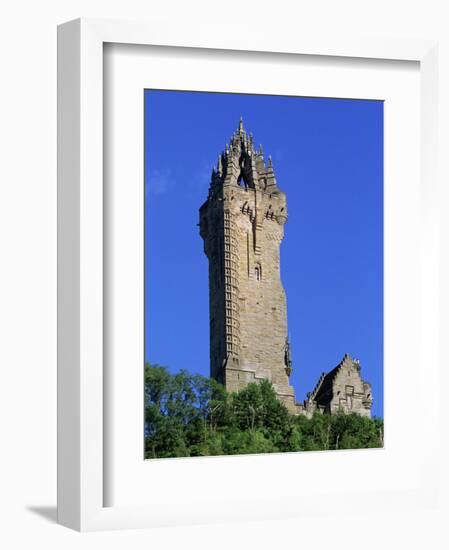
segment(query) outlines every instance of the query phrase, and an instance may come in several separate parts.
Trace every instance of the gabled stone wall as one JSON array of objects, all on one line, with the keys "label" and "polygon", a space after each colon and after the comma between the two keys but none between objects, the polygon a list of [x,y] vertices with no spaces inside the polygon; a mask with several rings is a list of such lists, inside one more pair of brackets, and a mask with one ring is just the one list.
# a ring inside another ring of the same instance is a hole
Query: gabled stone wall
[{"label": "gabled stone wall", "polygon": [[308,399],[304,402],[303,409],[306,414],[312,415],[316,410],[331,414],[335,414],[340,411],[347,413],[356,413],[362,416],[370,417],[373,398],[370,384],[361,378],[361,370],[360,363],[346,354],[340,363],[331,371],[327,373],[323,373],[313,391],[308,395]]}]

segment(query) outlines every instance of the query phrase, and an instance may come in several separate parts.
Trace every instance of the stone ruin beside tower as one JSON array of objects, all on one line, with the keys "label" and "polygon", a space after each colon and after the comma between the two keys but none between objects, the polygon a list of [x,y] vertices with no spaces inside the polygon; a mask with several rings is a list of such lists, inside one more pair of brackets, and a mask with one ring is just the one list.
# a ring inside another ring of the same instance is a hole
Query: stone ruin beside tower
[{"label": "stone ruin beside tower", "polygon": [[372,396],[370,385],[361,379],[359,362],[346,355],[340,364],[328,373],[323,373],[314,389],[302,405],[296,402],[294,390],[289,380],[292,370],[292,360],[288,335],[286,297],[280,275],[280,245],[283,239],[287,213],[286,195],[277,184],[271,157],[265,162],[262,147],[256,149],[252,134],[247,134],[240,119],[239,127],[218,158],[217,166],[212,172],[208,196],[200,210],[200,234],[204,241],[204,249],[209,261],[210,355],[210,376],[222,383],[229,392],[239,391],[251,382],[267,379],[271,382],[278,397],[291,413],[311,415],[316,410],[333,413],[340,409],[356,412],[364,416],[371,415]]}]

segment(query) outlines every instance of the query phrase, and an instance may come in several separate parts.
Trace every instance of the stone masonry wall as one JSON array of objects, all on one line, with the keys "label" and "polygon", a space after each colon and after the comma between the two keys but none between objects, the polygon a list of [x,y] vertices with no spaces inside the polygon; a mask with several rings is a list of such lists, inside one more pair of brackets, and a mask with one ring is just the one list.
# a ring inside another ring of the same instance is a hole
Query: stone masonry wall
[{"label": "stone masonry wall", "polygon": [[287,333],[286,295],[280,278],[280,246],[283,236],[283,219],[280,224],[270,213],[279,212],[280,208],[285,208],[285,195],[265,193],[252,189],[233,189],[229,194],[230,211],[235,223],[235,232],[239,261],[238,269],[239,289],[238,299],[239,303],[240,346],[239,365],[228,365],[226,371],[226,385],[230,391],[239,390],[252,380],[266,378],[272,382],[279,397],[288,405],[294,406],[294,394],[285,369],[284,356]]},{"label": "stone masonry wall", "polygon": [[350,366],[339,370],[334,379],[333,388],[333,396],[330,402],[330,413],[336,413],[339,409],[344,411],[357,413],[362,416],[370,417],[371,400],[370,388],[367,388],[367,383],[362,380],[356,366]]},{"label": "stone masonry wall", "polygon": [[272,382],[279,397],[292,411],[296,411],[294,392],[289,382],[284,358],[287,335],[286,295],[280,278],[280,245],[283,238],[286,206],[285,195],[279,191],[272,193],[240,186],[224,187],[222,197],[203,210],[202,225],[205,238],[205,251],[209,258],[209,279],[211,332],[210,339],[211,375],[225,384],[228,391],[238,391],[252,381],[266,378]]}]

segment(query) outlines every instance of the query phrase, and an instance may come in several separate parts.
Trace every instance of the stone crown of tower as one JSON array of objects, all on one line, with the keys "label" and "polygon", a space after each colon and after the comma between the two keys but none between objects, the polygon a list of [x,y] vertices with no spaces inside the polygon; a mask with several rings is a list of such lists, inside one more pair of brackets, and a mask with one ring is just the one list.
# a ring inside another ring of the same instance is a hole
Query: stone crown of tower
[{"label": "stone crown of tower", "polygon": [[224,151],[219,155],[216,167],[213,168],[211,176],[211,183],[209,191],[210,195],[214,195],[223,187],[241,185],[247,188],[257,189],[263,191],[276,194],[279,190],[274,172],[272,160],[271,156],[267,157],[269,162],[265,163],[262,147],[261,145],[256,149],[252,133],[247,134],[244,128],[243,121],[241,117],[238,128],[231,137],[230,141],[226,145]]}]

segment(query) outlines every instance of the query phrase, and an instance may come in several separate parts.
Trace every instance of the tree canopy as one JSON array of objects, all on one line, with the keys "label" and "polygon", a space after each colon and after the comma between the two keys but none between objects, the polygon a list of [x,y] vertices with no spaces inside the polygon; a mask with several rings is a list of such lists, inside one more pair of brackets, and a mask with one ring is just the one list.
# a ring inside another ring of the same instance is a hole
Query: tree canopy
[{"label": "tree canopy", "polygon": [[145,458],[181,457],[194,456],[247,454],[274,452],[369,448],[383,447],[383,421],[377,418],[371,419],[354,414],[341,413],[334,415],[315,413],[311,419],[301,415],[292,415],[277,398],[271,383],[267,380],[249,384],[237,393],[228,393],[224,387],[214,380],[197,374],[191,374],[185,370],[173,375],[164,366],[145,364]]}]

